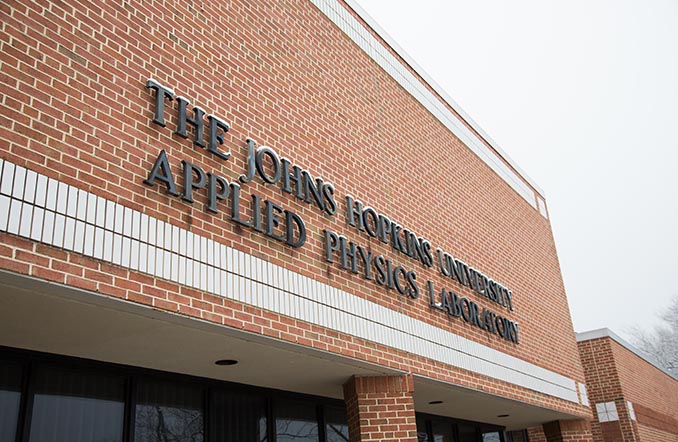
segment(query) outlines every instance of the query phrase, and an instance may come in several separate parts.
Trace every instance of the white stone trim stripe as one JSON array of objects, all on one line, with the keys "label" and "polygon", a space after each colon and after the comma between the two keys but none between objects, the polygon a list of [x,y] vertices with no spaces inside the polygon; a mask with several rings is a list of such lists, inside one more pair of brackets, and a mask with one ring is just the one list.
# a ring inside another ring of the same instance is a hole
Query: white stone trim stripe
[{"label": "white stone trim stripe", "polygon": [[590,406],[590,404],[589,399],[587,393],[586,386],[585,384],[580,382],[581,383],[578,383],[580,395],[580,403],[585,406]]},{"label": "white stone trim stripe", "polygon": [[540,212],[544,218],[548,218],[548,215],[546,207],[546,203],[544,199],[541,196],[537,195],[537,199],[538,207]]},{"label": "white stone trim stripe", "polygon": [[458,367],[576,403],[578,399],[575,381],[564,376],[441,329],[245,253],[98,196],[0,159],[0,230],[168,280],[284,315]]},{"label": "white stone trim stripe", "polygon": [[[311,2],[351,39],[386,72],[430,112],[534,208],[547,218],[542,191],[517,167],[512,160],[495,145],[460,108],[456,103],[419,68],[355,2],[351,0],[347,0],[348,5],[403,58],[439,95],[451,107],[461,115],[465,116],[465,120],[496,150],[488,148],[481,138],[466,126],[462,120],[449,110],[439,98],[397,58],[358,20],[337,0],[311,0]],[[528,182],[538,191],[536,192],[524,182]],[[501,158],[506,160],[513,168],[506,165]],[[544,206],[538,205],[537,197]],[[521,172],[519,176],[513,169]]]},{"label": "white stone trim stripe", "polygon": [[598,418],[599,422],[605,422],[618,421],[619,419],[618,412],[614,400],[609,402],[595,404],[596,411]]}]

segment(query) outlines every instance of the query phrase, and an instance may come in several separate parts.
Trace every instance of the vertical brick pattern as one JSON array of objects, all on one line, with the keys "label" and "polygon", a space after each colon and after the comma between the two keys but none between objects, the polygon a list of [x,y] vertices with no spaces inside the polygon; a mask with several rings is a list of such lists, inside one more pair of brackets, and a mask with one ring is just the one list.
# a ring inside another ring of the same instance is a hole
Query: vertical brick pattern
[{"label": "vertical brick pattern", "polygon": [[346,404],[351,442],[384,441],[417,442],[416,423],[413,396],[413,378],[411,374],[401,376],[361,377],[353,377],[344,384],[344,396]]},{"label": "vertical brick pattern", "polygon": [[[622,396],[615,399],[615,405],[617,409],[619,420],[613,423],[618,425],[621,436],[624,441],[633,442],[640,442],[639,436],[636,423],[631,418],[629,410],[628,411],[627,401],[623,393]],[[604,437],[605,442],[610,442],[620,439],[614,438],[608,438]]]},{"label": "vertical brick pattern", "polygon": [[621,383],[615,367],[615,362],[608,339],[595,339],[578,343],[581,361],[585,372],[587,392],[595,418],[591,423],[591,429],[594,442],[610,442],[615,439],[609,439],[616,435],[619,427],[619,422],[611,422],[604,426],[599,423],[595,404],[605,402],[615,402],[615,398],[622,397]]},{"label": "vertical brick pattern", "polygon": [[542,425],[547,442],[590,442],[594,439],[592,437],[590,423],[585,420],[563,420],[559,421],[555,421]]}]

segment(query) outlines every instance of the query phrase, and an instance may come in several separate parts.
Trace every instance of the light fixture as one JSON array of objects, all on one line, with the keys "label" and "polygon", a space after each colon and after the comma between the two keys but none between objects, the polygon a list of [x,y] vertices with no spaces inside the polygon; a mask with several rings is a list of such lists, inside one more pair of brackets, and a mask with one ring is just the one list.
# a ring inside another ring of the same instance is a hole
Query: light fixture
[{"label": "light fixture", "polygon": [[432,405],[442,404],[444,402],[440,400],[433,400],[435,401],[430,401],[429,404]]},{"label": "light fixture", "polygon": [[214,361],[215,365],[224,366],[230,366],[238,364],[238,362],[237,360],[229,359],[221,359],[221,360]]},{"label": "light fixture", "polygon": [[509,417],[509,414],[502,414],[497,416],[498,418],[502,418]]}]

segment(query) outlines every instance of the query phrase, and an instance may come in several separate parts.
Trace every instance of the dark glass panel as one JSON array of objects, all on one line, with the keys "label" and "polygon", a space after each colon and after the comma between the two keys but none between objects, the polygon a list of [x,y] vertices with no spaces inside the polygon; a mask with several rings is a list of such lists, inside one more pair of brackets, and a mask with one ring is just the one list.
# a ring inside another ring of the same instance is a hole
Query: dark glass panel
[{"label": "dark glass panel", "polygon": [[18,365],[10,364],[4,361],[0,361],[0,441],[11,441],[15,440],[21,396],[21,367]]},{"label": "dark glass panel", "polygon": [[454,442],[453,431],[452,426],[450,422],[438,421],[434,420],[432,423],[433,442]]},{"label": "dark glass panel", "polygon": [[177,383],[166,383],[150,382],[140,382],[137,389],[137,398],[135,416],[135,442],[203,442],[203,395],[201,389]]},{"label": "dark glass panel", "polygon": [[426,424],[427,420],[422,417],[418,415],[416,416],[416,420],[417,434],[418,442],[429,442],[428,430]]},{"label": "dark glass panel", "polygon": [[280,399],[275,401],[274,414],[275,418],[276,438],[276,442],[313,442],[318,441],[319,436],[316,409],[314,404],[306,402]]},{"label": "dark glass panel", "polygon": [[124,407],[124,380],[117,377],[58,369],[39,368],[36,376],[30,434],[30,442],[118,442],[122,440]]},{"label": "dark glass panel", "polygon": [[349,430],[345,408],[326,406],[324,410],[326,439],[327,442],[349,442]]},{"label": "dark glass panel", "polygon": [[213,394],[211,414],[211,439],[215,442],[267,442],[267,430],[266,401],[264,397],[233,393],[226,391],[218,391]]},{"label": "dark glass panel", "polygon": [[528,442],[529,438],[528,437],[527,430],[514,430],[512,431],[508,431],[504,432],[504,442]]},{"label": "dark glass panel", "polygon": [[501,442],[500,433],[494,430],[485,430],[482,432],[482,436],[483,442]]},{"label": "dark glass panel", "polygon": [[464,424],[458,424],[459,438],[459,442],[478,442],[478,435],[477,428],[478,427]]}]

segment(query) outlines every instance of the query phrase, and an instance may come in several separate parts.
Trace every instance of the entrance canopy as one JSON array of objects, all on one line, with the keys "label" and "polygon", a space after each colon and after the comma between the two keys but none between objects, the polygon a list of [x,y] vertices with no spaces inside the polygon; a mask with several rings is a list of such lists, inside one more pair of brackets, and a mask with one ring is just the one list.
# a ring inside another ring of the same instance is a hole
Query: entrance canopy
[{"label": "entrance canopy", "polygon": [[[343,384],[353,376],[378,376],[404,374],[397,370],[271,338],[170,313],[78,289],[6,272],[0,272],[0,345],[177,373],[339,399],[343,398]],[[555,420],[572,419],[574,416],[419,376],[414,376],[414,398],[416,411],[426,413],[504,426],[508,429],[520,429]],[[236,360],[237,364],[228,366],[216,365],[216,360]]]}]

